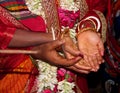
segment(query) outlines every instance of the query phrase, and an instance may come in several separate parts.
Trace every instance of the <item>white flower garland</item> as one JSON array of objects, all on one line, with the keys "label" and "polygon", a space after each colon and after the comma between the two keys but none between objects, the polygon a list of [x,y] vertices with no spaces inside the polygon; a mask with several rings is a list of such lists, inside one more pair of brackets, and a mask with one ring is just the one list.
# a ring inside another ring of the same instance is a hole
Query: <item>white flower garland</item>
[{"label": "white flower garland", "polygon": [[64,80],[58,83],[58,90],[62,91],[58,93],[75,93],[72,89],[74,88],[75,84],[73,83],[68,82],[67,80]]},{"label": "white flower garland", "polygon": [[39,75],[36,80],[37,86],[38,88],[37,93],[42,93],[44,89],[48,89],[47,88],[52,90],[53,91],[55,87],[55,85],[59,84],[58,85],[57,87],[58,91],[57,93],[76,93],[71,89],[73,89],[75,85],[72,81],[72,83],[69,82],[65,79],[59,82],[58,81],[56,77],[57,77],[57,67],[56,66],[52,66],[49,64],[40,60],[36,60],[38,63],[38,65],[39,69],[38,67],[39,73]]},{"label": "white flower garland", "polygon": [[58,82],[56,76],[57,78],[57,67],[49,65],[49,64],[40,60],[35,60],[39,63],[38,64],[39,69],[38,67],[39,72],[39,76],[37,78],[38,92],[39,93],[43,92],[41,91],[45,89],[43,88],[48,88],[52,90],[54,89],[55,84],[59,83]]},{"label": "white flower garland", "polygon": [[[45,21],[46,21],[45,18],[44,8],[43,10],[41,3],[42,5],[42,0],[24,0],[26,1],[26,5],[27,5],[29,10],[33,13],[37,15],[38,15],[42,16]],[[75,11],[79,10],[78,5],[73,1],[75,0],[59,0],[60,6],[62,8],[66,10],[72,11],[76,12]],[[76,37],[76,31],[75,31],[77,24],[71,29],[69,29],[70,31],[70,35],[72,39],[73,37],[73,39],[76,43],[75,35]],[[62,30],[63,32],[65,28],[62,26]]]},{"label": "white flower garland", "polygon": [[33,13],[37,15],[39,15],[43,17],[44,18],[45,18],[45,14],[41,4],[42,4],[42,0],[25,0],[26,2],[26,4],[29,10]]},{"label": "white flower garland", "polygon": [[72,11],[76,12],[75,11],[79,10],[79,8],[77,8],[77,4],[73,1],[75,0],[60,0],[60,7],[66,10]]},{"label": "white flower garland", "polygon": [[[52,66],[50,65],[46,62],[40,61],[42,60],[37,60],[38,64],[39,76],[37,78],[37,86],[38,88],[37,93],[41,93],[44,89],[48,88],[52,90],[53,92],[53,88],[54,90],[56,84],[58,84],[57,89],[58,87],[58,92],[56,93],[76,93],[71,89],[73,89],[75,85],[72,81],[72,83],[68,82],[65,78],[63,81],[58,82],[57,77],[56,79],[57,75],[57,68],[56,66]],[[26,6],[27,4],[28,8],[32,13],[42,16],[44,19],[45,21],[45,15],[41,4],[42,0],[25,0],[26,2]],[[74,12],[78,10],[77,6],[74,1],[75,0],[59,0],[60,2],[60,7],[67,10],[71,11],[75,11]],[[73,39],[75,42],[75,31],[77,24],[71,29],[69,29],[70,31],[70,35]],[[62,31],[63,30],[66,28],[62,27]]]},{"label": "white flower garland", "polygon": [[[45,17],[43,9],[41,4],[42,0],[24,0],[26,1],[26,5],[27,5],[29,10],[38,15],[42,15],[42,17]],[[78,5],[73,1],[75,0],[59,0],[60,6],[61,8],[71,11],[75,11],[79,10]]]}]

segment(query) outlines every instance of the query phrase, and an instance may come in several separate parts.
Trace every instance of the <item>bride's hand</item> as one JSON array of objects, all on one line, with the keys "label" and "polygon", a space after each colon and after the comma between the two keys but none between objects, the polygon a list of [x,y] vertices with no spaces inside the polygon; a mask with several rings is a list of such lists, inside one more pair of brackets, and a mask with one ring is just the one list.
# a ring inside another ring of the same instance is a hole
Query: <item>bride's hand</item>
[{"label": "bride's hand", "polygon": [[78,48],[73,41],[69,34],[69,29],[65,29],[65,33],[66,32],[63,36],[62,39],[66,40],[65,41],[64,46],[63,44],[62,49],[64,53],[65,57],[69,59],[70,58],[74,58],[76,56],[80,56],[81,53],[80,52],[78,49]]},{"label": "bride's hand", "polygon": [[[64,37],[65,43],[63,46],[63,49],[65,57],[68,59],[74,58],[76,56],[80,56],[80,53],[76,45],[70,37],[69,35],[68,35]],[[86,64],[87,63],[83,61],[82,55],[81,54],[81,59],[77,62],[71,66],[67,67],[69,69],[77,72],[86,74],[90,72],[92,69],[91,67]]]},{"label": "bride's hand", "polygon": [[95,32],[88,30],[90,31],[81,32],[78,36],[77,38],[78,42],[78,47],[80,51],[81,51],[84,56],[84,60],[93,68],[95,69],[93,70],[97,70],[98,69],[100,64],[101,64],[103,59],[102,58],[104,52],[104,48],[103,43],[99,35]]},{"label": "bride's hand", "polygon": [[82,60],[78,60],[80,61],[72,66],[66,67],[66,68],[74,71],[80,73],[87,74],[91,72],[92,71],[92,67],[91,67],[87,64],[86,63],[84,59],[80,59]]}]

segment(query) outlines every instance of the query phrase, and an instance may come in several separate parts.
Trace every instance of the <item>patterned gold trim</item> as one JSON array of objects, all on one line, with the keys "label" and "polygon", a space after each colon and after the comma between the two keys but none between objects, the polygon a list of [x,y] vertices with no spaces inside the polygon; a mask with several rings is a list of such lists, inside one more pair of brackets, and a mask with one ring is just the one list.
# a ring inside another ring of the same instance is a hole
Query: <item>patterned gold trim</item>
[{"label": "patterned gold trim", "polygon": [[54,30],[56,38],[57,37],[59,37],[61,33],[61,31],[59,21],[57,8],[56,4],[56,0],[42,0],[42,6],[44,10],[45,14],[46,21],[48,30],[49,33],[53,33],[50,31]]},{"label": "patterned gold trim", "polygon": [[102,39],[104,43],[106,40],[106,35],[107,27],[107,23],[105,17],[102,12],[95,10],[94,10],[99,17],[101,22],[101,26],[102,24],[101,29]]},{"label": "patterned gold trim", "polygon": [[88,11],[89,10],[88,7],[86,0],[76,0],[76,5],[77,3],[79,10],[80,8],[80,19],[82,19]]},{"label": "patterned gold trim", "polygon": [[3,16],[5,16],[6,19],[4,19],[5,23],[11,24],[11,23],[15,25],[17,27],[22,29],[26,29],[27,31],[27,28],[18,21],[6,10],[0,6],[0,17]]},{"label": "patterned gold trim", "polygon": [[79,35],[83,32],[91,30],[90,31],[96,32],[96,29],[91,27],[83,28],[84,29],[79,29],[79,28],[78,26],[78,31],[79,31],[76,36],[77,38],[78,36]]}]

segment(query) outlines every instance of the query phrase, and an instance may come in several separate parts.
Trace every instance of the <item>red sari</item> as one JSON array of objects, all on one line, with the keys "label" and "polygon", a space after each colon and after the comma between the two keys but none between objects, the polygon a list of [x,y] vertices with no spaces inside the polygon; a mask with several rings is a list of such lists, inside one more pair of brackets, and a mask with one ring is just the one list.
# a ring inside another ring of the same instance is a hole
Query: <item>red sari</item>
[{"label": "red sari", "polygon": [[[108,0],[86,0],[87,4],[88,4],[88,8],[89,10],[88,11],[83,18],[83,19],[89,16],[95,16],[95,18],[96,16],[101,22],[101,18],[94,10],[100,11],[100,12],[104,14],[105,13],[107,12],[108,2]],[[89,93],[89,91],[87,83],[86,76],[82,75],[84,76],[78,74],[77,83],[78,83],[78,87],[81,89],[82,93]],[[103,27],[102,23],[102,21],[101,23],[101,27],[99,32],[103,33],[102,32],[102,25]],[[105,33],[104,35],[106,35]]]},{"label": "red sari", "polygon": [[[35,66],[33,65],[32,61],[28,55],[18,54],[14,54],[10,55],[6,54],[0,54],[0,92],[3,93],[29,93],[31,90],[34,83],[34,81],[38,71],[37,70]],[[8,46],[15,32],[16,28],[24,29],[26,30],[30,29],[34,31],[44,31],[45,33],[45,27],[43,19],[40,17],[30,18],[25,20],[21,20],[19,21],[14,18],[9,12],[2,7],[0,5],[0,43],[0,49],[7,49]],[[30,25],[33,24],[33,21],[37,23],[37,25]],[[41,25],[42,23],[42,26],[38,26]],[[32,24],[27,24],[30,23]],[[28,49],[30,48],[25,48]]]},{"label": "red sari", "polygon": [[[32,63],[29,57],[30,56],[24,55],[12,55],[0,54],[0,91],[2,93],[27,93],[25,92],[30,93],[30,92],[32,89],[33,84],[35,79],[36,73],[37,72],[34,65]],[[0,44],[0,48],[2,49],[6,49],[8,46],[15,32],[16,28],[26,29],[26,30],[30,29],[33,31],[44,31],[45,33],[45,26],[44,22],[42,18],[37,16],[38,17],[31,17],[23,20],[23,19],[18,21],[9,14],[5,9],[0,6],[0,42],[3,42],[1,43]],[[107,5],[106,4],[107,0],[86,0],[88,7],[90,11],[87,12],[84,16],[84,18],[88,16],[95,16],[99,18],[99,17],[93,10],[93,9],[96,10],[103,12],[106,8]],[[84,76],[78,75],[77,80],[77,84],[80,89],[81,89],[82,93],[88,93],[87,81],[86,80]],[[32,82],[28,83],[28,81],[29,80]],[[4,5],[5,4],[1,5],[4,6]],[[27,89],[26,91],[24,90]],[[34,24],[35,23],[37,24]]]}]

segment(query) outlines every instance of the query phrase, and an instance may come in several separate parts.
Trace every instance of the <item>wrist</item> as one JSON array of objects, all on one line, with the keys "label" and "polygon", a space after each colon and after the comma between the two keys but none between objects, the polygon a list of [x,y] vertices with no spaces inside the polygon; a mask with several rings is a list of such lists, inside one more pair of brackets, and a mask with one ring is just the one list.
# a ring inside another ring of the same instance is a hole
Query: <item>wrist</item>
[{"label": "wrist", "polygon": [[87,17],[80,21],[77,27],[77,32],[76,37],[79,37],[77,36],[83,32],[89,31],[98,32],[100,30],[100,26],[101,26],[100,22],[98,18],[94,16],[91,16]]},{"label": "wrist", "polygon": [[79,31],[76,35],[76,38],[78,38],[78,36],[82,33],[87,31],[91,31],[96,33],[96,29],[91,27],[86,27],[88,28],[84,28]]}]

